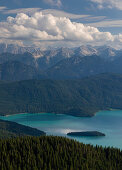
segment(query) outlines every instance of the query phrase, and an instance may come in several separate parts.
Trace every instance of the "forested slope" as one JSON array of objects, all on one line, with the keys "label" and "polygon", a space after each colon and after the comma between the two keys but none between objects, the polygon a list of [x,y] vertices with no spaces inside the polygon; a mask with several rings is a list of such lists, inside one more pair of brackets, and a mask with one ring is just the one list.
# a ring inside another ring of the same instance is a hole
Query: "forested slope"
[{"label": "forested slope", "polygon": [[22,125],[21,125],[17,123],[8,121],[0,120],[0,138],[16,137],[19,136],[38,136],[45,135],[45,134],[44,132],[37,129]]},{"label": "forested slope", "polygon": [[3,170],[42,170],[96,170],[121,170],[122,168],[122,152],[118,149],[111,148],[107,148],[103,149],[102,147],[97,147],[99,146],[94,147],[89,145],[85,145],[72,140],[61,137],[25,137],[23,138],[19,138],[3,140],[0,140],[0,169]]},{"label": "forested slope", "polygon": [[96,76],[91,77],[80,80],[64,80],[60,81],[56,80],[31,80],[16,82],[0,82],[0,114],[3,115],[17,113],[39,113],[43,112],[54,113],[61,113],[73,115],[78,116],[93,116],[97,111],[111,108],[118,109],[122,109],[122,75],[110,74],[102,74]]}]

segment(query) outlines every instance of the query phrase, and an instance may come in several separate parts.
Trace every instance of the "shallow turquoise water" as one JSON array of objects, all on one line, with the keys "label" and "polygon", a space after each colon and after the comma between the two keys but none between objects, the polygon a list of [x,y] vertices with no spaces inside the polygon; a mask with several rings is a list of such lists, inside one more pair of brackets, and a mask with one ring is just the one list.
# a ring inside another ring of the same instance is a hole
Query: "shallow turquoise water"
[{"label": "shallow turquoise water", "polygon": [[96,116],[89,118],[81,118],[72,116],[55,114],[43,113],[45,114],[20,114],[9,116],[5,116],[7,117],[0,116],[0,119],[12,121],[25,125],[37,128],[44,131],[49,135],[67,136],[66,135],[66,133],[73,131],[80,131],[93,130],[102,132],[106,134],[106,136],[104,137],[83,137],[73,138],[81,142],[88,144],[107,146],[111,146],[116,147],[122,149],[122,110],[118,111],[101,111],[96,114]]}]

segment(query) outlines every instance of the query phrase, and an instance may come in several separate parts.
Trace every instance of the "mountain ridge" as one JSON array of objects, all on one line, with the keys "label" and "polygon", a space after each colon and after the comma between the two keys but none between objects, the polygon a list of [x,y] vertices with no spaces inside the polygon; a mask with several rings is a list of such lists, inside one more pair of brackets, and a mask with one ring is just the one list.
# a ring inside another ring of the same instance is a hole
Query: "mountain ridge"
[{"label": "mountain ridge", "polygon": [[122,109],[122,75],[110,74],[100,74],[102,75],[93,76],[79,80],[27,80],[15,82],[1,82],[0,85],[0,115],[12,114],[16,113],[50,113],[67,114],[75,116],[94,116],[96,112],[100,110],[117,109]]},{"label": "mountain ridge", "polygon": [[8,61],[2,64],[0,64],[0,80],[16,81],[21,80],[33,79],[36,75],[40,74],[37,69],[31,66],[27,65],[24,64],[18,61]]},{"label": "mountain ridge", "polygon": [[[23,79],[21,75],[24,70],[27,74],[24,79],[63,79],[80,79],[88,76],[95,75],[103,73],[122,73],[122,50],[116,50],[110,47],[106,46],[97,47],[87,46],[81,46],[81,47],[69,49],[69,48],[50,49],[46,50],[42,50],[33,48],[32,53],[27,51],[27,47],[24,48],[26,48],[24,52],[24,53],[19,54],[5,53],[1,53],[0,56],[0,62],[2,69],[2,79],[0,80],[11,80],[9,81],[18,80],[23,80]],[[6,70],[11,70],[7,73],[15,72],[16,74],[15,75],[13,79],[13,74],[6,76]],[[14,64],[16,62],[20,62],[19,67]],[[11,62],[11,64],[7,65],[7,62]],[[18,73],[18,77],[16,76]]]}]

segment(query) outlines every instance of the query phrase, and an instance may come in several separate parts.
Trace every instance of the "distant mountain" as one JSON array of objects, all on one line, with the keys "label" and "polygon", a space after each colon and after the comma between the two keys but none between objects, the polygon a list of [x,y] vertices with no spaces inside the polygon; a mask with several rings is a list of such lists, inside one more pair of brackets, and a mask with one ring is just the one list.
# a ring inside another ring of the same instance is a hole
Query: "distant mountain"
[{"label": "distant mountain", "polygon": [[89,45],[85,46],[83,46],[79,47],[74,50],[74,54],[78,56],[83,56],[96,55],[98,54],[98,50],[96,48]]},{"label": "distant mountain", "polygon": [[86,56],[84,57],[80,56],[76,56],[66,59],[63,60],[58,63],[52,67],[47,70],[47,74],[50,78],[55,79],[78,79],[92,75],[94,75],[102,73],[108,72],[110,68],[110,63],[104,59],[96,55],[91,55],[93,56]]},{"label": "distant mountain", "polygon": [[11,81],[22,80],[32,79],[36,77],[39,73],[37,69],[32,67],[33,66],[26,65],[20,62],[16,61],[9,61],[7,62],[6,62],[2,64],[0,64],[0,80],[7,80]]},{"label": "distant mountain", "polygon": [[38,67],[37,64],[36,60],[35,59],[31,53],[25,52],[27,53],[19,54],[5,53],[0,54],[0,64],[2,64],[6,62],[13,61],[17,61],[23,63],[27,65],[29,65],[33,67]]},{"label": "distant mountain", "polygon": [[[25,73],[25,75],[22,79],[33,79],[31,78],[40,79],[48,79],[78,79],[92,75],[94,75],[102,73],[122,73],[122,50],[116,50],[110,47],[105,46],[97,47],[87,46],[83,46],[76,48],[68,49],[70,48],[49,49],[43,50],[32,47],[20,47],[18,46],[14,48],[14,45],[6,45],[6,47],[3,51],[2,45],[0,43],[1,51],[4,52],[12,52],[10,53],[1,53],[0,56],[0,64],[2,64],[1,80],[18,80],[22,80],[20,73],[21,69],[23,71],[21,73]],[[15,77],[14,79],[8,74],[9,78],[10,79],[6,78],[6,73],[2,74],[6,69],[7,68],[12,71],[11,74],[16,73]],[[7,66],[6,68],[6,62],[14,62],[14,66],[13,68],[13,64],[9,64],[8,68]],[[15,62],[20,62],[21,66],[15,66]],[[17,78],[17,72],[19,76]],[[27,69],[25,68],[27,65]],[[22,65],[23,63],[25,66]],[[4,43],[3,46],[5,46]]]},{"label": "distant mountain", "polygon": [[38,68],[41,70],[45,70],[53,66],[60,61],[66,58],[72,57],[74,54],[73,50],[71,49],[65,48],[61,48],[59,49],[55,49],[44,51],[43,52],[43,56],[40,57],[39,55],[38,57],[33,54],[36,59],[36,61],[38,64]]},{"label": "distant mountain", "polygon": [[80,80],[60,80],[62,81],[56,80],[32,80],[16,82],[0,82],[0,114],[2,115],[18,113],[49,113],[68,114],[76,116],[93,116],[97,111],[102,110],[111,109],[109,108],[118,109],[122,109],[122,76],[113,74],[103,74],[91,77]]},{"label": "distant mountain", "polygon": [[58,55],[59,56],[61,57],[60,60],[63,58],[67,58],[71,57],[75,55],[80,56],[84,56],[97,55],[105,57],[110,57],[110,58],[114,56],[119,53],[121,53],[122,55],[122,50],[117,50],[111,47],[107,46],[99,46],[83,45],[79,47],[73,48],[63,48],[65,47],[59,48],[47,48],[27,47],[22,47],[17,45],[11,44],[0,44],[0,54],[4,53],[19,54],[29,53],[33,55],[36,58],[47,57],[49,61],[49,59],[54,57]]},{"label": "distant mountain", "polygon": [[7,53],[18,54],[22,54],[28,52],[29,53],[33,53],[37,54],[37,53],[42,51],[46,49],[41,48],[31,47],[26,47],[20,46],[13,44],[5,44],[1,43],[0,46],[0,53]]},{"label": "distant mountain", "polygon": [[24,50],[24,51],[19,53],[19,50],[18,53],[14,53],[11,51],[6,49],[6,53],[5,51],[1,51],[5,53],[0,53],[0,62],[1,64],[5,62],[13,60],[11,61],[14,61],[15,60],[25,64],[30,65],[39,69],[40,70],[47,70],[45,69],[49,68],[54,65],[58,62],[65,58],[67,58],[71,56],[72,54],[72,50],[66,48],[66,49],[64,48],[60,48],[62,49],[55,49],[43,51],[34,51],[34,50],[30,52],[30,51],[26,50],[28,51]]},{"label": "distant mountain", "polygon": [[117,50],[111,47],[107,46],[99,46],[101,47],[96,47],[98,57],[99,55],[100,57],[110,61],[117,60],[115,59],[119,57],[122,56],[122,50]]},{"label": "distant mountain", "polygon": [[41,136],[46,134],[42,131],[38,130],[37,129],[22,125],[21,125],[17,123],[8,121],[0,120],[0,138],[14,137],[21,136]]},{"label": "distant mountain", "polygon": [[[57,63],[46,71],[46,72],[49,77],[49,78],[56,79],[79,79],[85,77],[102,73],[122,73],[122,54],[118,51],[115,56],[114,49],[112,52],[111,49],[106,48],[104,52],[101,50],[102,51],[101,54],[97,55],[96,54],[84,56],[80,55],[73,56],[69,58],[64,59]],[[110,55],[111,53],[111,57]]]}]

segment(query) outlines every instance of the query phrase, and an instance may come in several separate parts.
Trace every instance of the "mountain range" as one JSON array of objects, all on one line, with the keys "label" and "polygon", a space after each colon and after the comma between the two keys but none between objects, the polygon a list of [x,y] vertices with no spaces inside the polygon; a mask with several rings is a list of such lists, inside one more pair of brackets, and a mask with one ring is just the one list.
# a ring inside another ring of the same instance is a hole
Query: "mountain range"
[{"label": "mountain range", "polygon": [[11,81],[31,79],[80,79],[91,75],[95,75],[103,73],[122,73],[122,50],[117,50],[110,47],[105,46],[97,47],[93,47],[89,45],[87,46],[83,46],[76,48],[67,48],[45,49],[30,47],[21,47],[14,45],[12,45],[0,44],[0,80],[9,80]]}]

